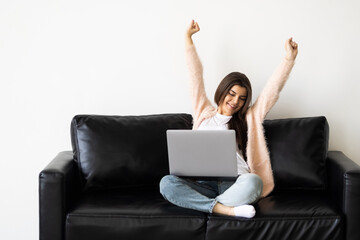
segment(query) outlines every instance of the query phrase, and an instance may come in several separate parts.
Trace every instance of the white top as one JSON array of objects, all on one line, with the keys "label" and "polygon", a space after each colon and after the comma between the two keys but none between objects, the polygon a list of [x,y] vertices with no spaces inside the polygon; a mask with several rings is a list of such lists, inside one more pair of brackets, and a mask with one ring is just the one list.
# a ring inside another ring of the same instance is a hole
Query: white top
[{"label": "white top", "polygon": [[[228,130],[228,123],[232,117],[233,116],[227,116],[217,113],[213,117],[206,119],[202,122],[197,130]],[[242,151],[237,148],[239,147],[236,147],[237,151],[237,170],[239,175],[250,172],[250,170],[248,166],[243,157]]]}]

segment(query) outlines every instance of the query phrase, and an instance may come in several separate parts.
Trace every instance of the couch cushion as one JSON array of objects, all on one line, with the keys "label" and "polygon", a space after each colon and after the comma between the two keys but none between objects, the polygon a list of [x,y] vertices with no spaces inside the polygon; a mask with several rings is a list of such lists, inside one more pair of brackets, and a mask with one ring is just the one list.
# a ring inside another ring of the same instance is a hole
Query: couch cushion
[{"label": "couch cushion", "polygon": [[255,239],[270,240],[275,239],[282,240],[293,239],[291,240],[314,239],[344,239],[344,222],[338,210],[334,208],[326,196],[321,193],[300,191],[294,192],[290,191],[287,193],[278,193],[272,196],[262,199],[254,206],[256,210],[255,218],[249,219],[238,217],[228,217],[216,215],[210,215],[207,226],[207,240],[222,239],[221,236],[226,236],[226,240],[239,239]]},{"label": "couch cushion", "polygon": [[166,136],[166,129],[191,129],[192,125],[192,117],[188,114],[159,114],[157,115],[133,116],[112,116],[90,115],[78,115],[73,118],[71,126],[71,133],[74,158],[77,162],[80,170],[86,182],[86,189],[89,190],[122,187],[124,186],[129,187],[143,185],[158,185],[160,180],[163,176],[168,174],[168,158]]},{"label": "couch cushion", "polygon": [[329,127],[325,117],[309,117],[307,118],[294,118],[288,119],[264,120],[264,127],[274,175],[275,186],[275,190],[294,189],[326,189],[326,172],[325,163],[328,149]]},{"label": "couch cushion", "polygon": [[159,193],[159,189],[150,190],[146,189],[133,190],[104,192],[89,192],[82,196],[71,211],[67,214],[66,227],[66,240],[72,240],[85,239],[90,240],[101,239],[129,239],[133,240],[140,239],[205,239],[206,217],[204,213],[178,207],[167,202]]}]

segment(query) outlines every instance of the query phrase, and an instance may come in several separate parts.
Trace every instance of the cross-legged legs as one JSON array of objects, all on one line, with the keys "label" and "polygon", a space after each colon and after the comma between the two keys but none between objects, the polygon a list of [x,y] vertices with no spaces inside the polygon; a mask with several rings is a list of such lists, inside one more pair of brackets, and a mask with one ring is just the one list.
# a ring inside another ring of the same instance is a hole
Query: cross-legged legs
[{"label": "cross-legged legs", "polygon": [[262,192],[262,180],[255,174],[251,173],[240,175],[235,182],[227,181],[195,181],[186,179],[171,175],[168,175],[163,178],[160,183],[160,192],[168,201],[178,206],[206,212],[247,217],[252,217],[255,213],[255,209],[249,204],[254,203],[258,200]]}]

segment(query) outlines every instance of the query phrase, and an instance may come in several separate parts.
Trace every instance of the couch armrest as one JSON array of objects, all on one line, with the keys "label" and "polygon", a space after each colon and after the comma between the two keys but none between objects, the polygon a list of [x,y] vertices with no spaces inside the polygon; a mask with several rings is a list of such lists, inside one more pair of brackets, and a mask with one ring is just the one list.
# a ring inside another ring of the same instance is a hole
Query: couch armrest
[{"label": "couch armrest", "polygon": [[39,221],[40,233],[39,231],[40,240],[64,240],[64,230],[66,213],[70,205],[70,203],[74,201],[81,185],[77,166],[73,159],[73,153],[70,151],[60,152],[39,174],[39,215],[40,223]]},{"label": "couch armrest", "polygon": [[346,233],[346,239],[350,240],[355,239],[360,239],[360,230],[359,226],[360,218],[360,166],[347,157],[341,152],[336,151],[328,151],[328,157],[327,166],[328,170],[329,190],[332,198],[337,206],[341,210],[345,217]]}]

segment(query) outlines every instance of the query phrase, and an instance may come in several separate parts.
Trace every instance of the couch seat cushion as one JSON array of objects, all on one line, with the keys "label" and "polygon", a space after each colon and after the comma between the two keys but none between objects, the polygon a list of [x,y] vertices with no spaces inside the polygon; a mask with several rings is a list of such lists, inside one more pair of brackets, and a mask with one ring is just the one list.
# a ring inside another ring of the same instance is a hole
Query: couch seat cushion
[{"label": "couch seat cushion", "polygon": [[207,228],[207,239],[212,240],[217,239],[221,239],[221,236],[226,236],[226,240],[237,239],[290,239],[294,240],[299,239],[313,239],[317,240],[322,239],[343,239],[343,220],[340,214],[330,203],[326,196],[319,193],[303,192],[289,192],[283,193],[278,193],[260,200],[255,206],[256,210],[256,217],[249,219],[238,217],[231,217],[215,215],[210,215]]},{"label": "couch seat cushion", "polygon": [[68,213],[66,221],[66,240],[79,239],[129,239],[133,240],[138,239],[199,239],[203,240],[205,238],[206,214],[199,212],[181,208],[173,205],[168,202],[159,194],[159,190],[142,189],[134,191],[128,190],[120,190],[109,192],[95,192],[83,194],[72,210]]}]

